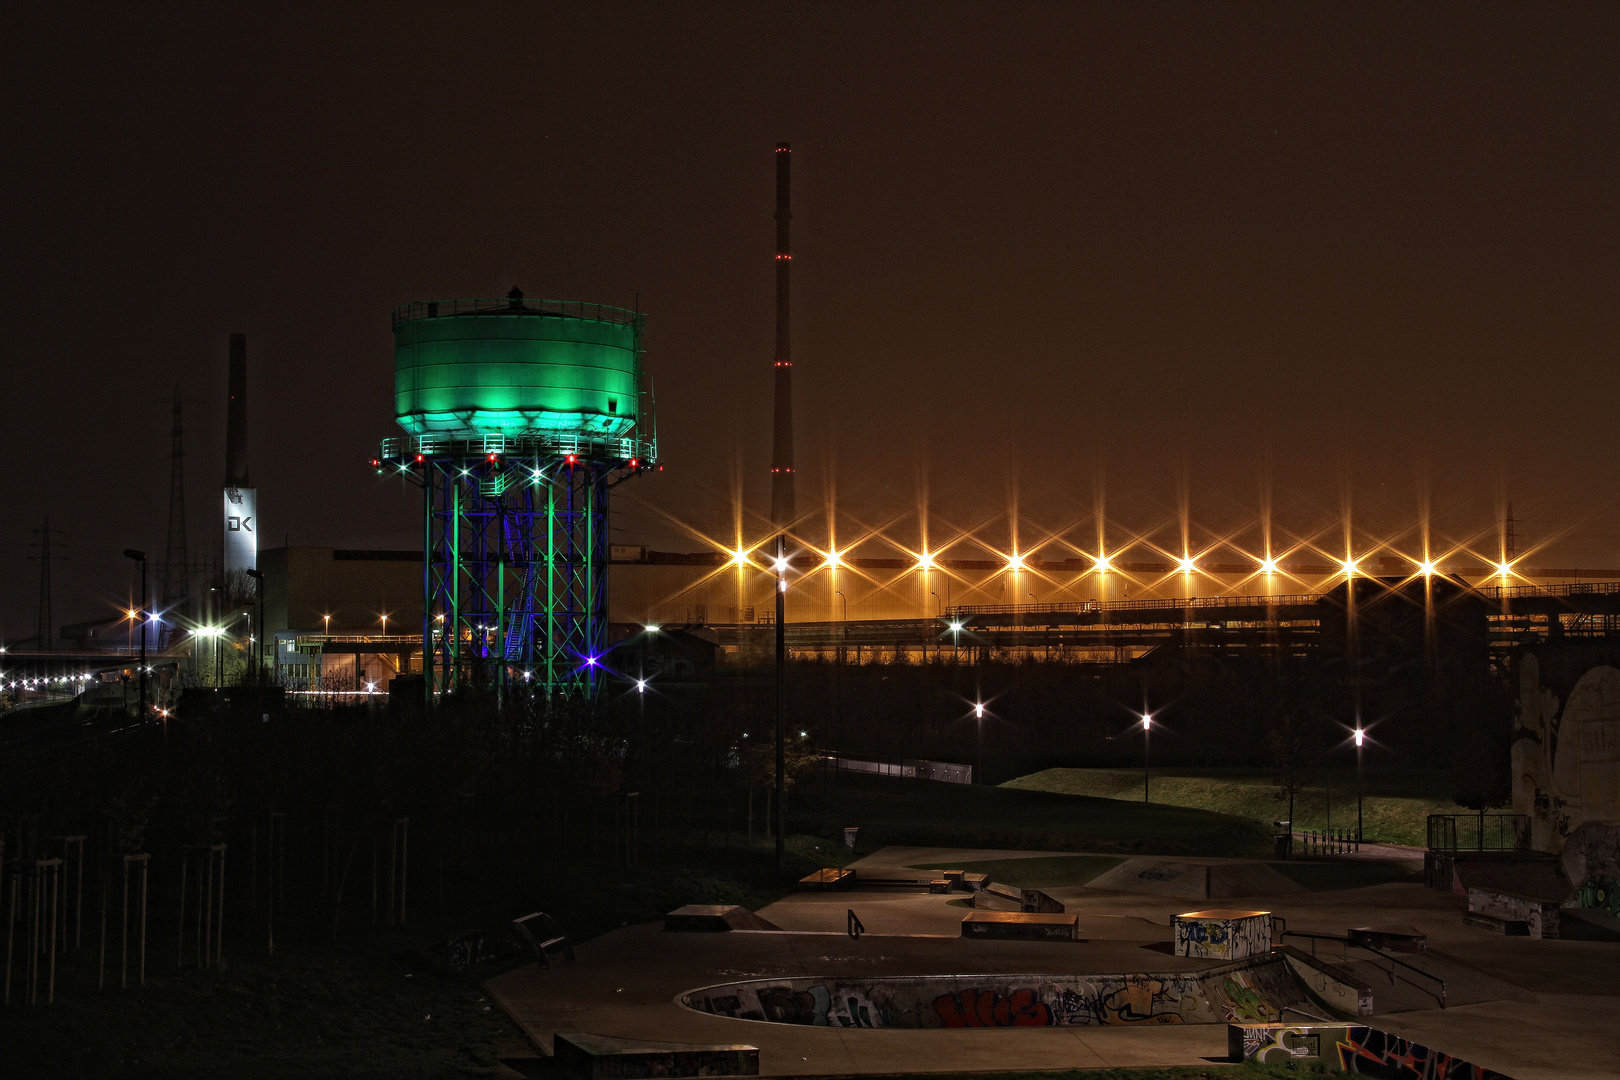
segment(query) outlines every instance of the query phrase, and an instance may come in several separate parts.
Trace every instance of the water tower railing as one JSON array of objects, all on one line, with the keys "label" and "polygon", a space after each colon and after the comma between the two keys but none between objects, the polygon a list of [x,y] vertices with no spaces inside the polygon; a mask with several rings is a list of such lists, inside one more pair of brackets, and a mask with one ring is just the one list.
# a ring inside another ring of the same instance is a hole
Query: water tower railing
[{"label": "water tower railing", "polygon": [[601,461],[634,459],[649,464],[657,461],[657,447],[654,441],[637,434],[613,438],[548,433],[543,435],[504,435],[494,434],[478,436],[432,435],[393,437],[383,440],[380,446],[380,457],[387,459],[410,457],[420,454],[429,457],[539,454],[546,456],[576,455],[585,459]]},{"label": "water tower railing", "polygon": [[458,316],[530,314],[548,314],[634,327],[638,334],[646,320],[642,313],[612,306],[585,302],[499,298],[474,298],[415,302],[400,306],[392,311],[392,325],[425,319]]}]

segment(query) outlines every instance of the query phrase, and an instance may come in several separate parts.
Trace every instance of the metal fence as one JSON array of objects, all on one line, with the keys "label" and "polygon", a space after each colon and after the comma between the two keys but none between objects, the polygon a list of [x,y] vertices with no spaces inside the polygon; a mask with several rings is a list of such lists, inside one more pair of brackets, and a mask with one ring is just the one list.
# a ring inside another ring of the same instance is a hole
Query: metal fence
[{"label": "metal fence", "polygon": [[1530,818],[1523,814],[1480,814],[1457,815],[1435,814],[1427,817],[1427,846],[1430,851],[1448,853],[1475,851],[1525,851],[1529,849],[1530,835]]}]

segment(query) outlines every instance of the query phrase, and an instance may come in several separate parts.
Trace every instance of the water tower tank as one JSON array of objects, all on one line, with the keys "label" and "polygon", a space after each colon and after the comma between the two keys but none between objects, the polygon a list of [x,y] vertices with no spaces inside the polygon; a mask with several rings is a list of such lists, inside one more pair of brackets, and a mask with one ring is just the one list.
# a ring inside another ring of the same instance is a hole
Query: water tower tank
[{"label": "water tower tank", "polygon": [[627,435],[637,421],[642,315],[623,309],[584,303],[526,300],[516,288],[505,299],[426,302],[407,305],[394,311],[396,420],[408,434],[457,436],[508,435],[575,436],[593,440]]}]

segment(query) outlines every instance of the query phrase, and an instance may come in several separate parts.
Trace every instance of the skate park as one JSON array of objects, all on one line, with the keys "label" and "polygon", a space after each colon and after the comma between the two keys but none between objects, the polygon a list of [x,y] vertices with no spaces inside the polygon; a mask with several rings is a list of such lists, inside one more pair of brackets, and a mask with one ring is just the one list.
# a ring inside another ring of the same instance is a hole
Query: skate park
[{"label": "skate park", "polygon": [[[486,988],[539,1050],[564,1054],[556,1036],[608,1056],[651,1043],[758,1052],[736,1070],[767,1075],[934,1073],[1211,1065],[1231,1062],[1230,1024],[1365,1031],[1517,1080],[1611,1076],[1620,1054],[1620,1000],[1608,992],[1620,942],[1517,937],[1465,923],[1468,898],[1410,880],[1315,892],[1295,884],[1261,860],[1090,857],[1087,883],[1033,890],[1050,912],[1033,918],[1072,925],[1072,939],[1019,940],[966,937],[963,920],[1021,907],[991,880],[936,892],[936,869],[958,864],[1017,866],[1028,859],[1089,858],[1048,852],[894,846],[854,861],[839,888],[804,888],[752,914],[694,907],[685,917],[620,929],[579,946],[576,962],[526,966],[491,979]],[[1265,914],[1270,947],[1238,959],[1176,955],[1175,917],[1197,909],[1206,914]],[[1367,861],[1401,855],[1421,868],[1422,853],[1407,848],[1363,852]],[[1233,891],[1279,881],[1292,886],[1267,893]]]}]

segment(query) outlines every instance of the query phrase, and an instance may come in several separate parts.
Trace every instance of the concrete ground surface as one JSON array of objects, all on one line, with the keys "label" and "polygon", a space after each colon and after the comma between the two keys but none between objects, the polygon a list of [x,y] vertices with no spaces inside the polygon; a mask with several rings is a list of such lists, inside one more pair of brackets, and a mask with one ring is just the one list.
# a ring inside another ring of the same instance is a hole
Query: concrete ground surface
[{"label": "concrete ground surface", "polygon": [[[531,964],[488,981],[490,993],[542,1051],[550,1053],[553,1033],[568,1031],[684,1043],[746,1043],[759,1047],[762,1075],[964,1072],[1207,1064],[1226,1060],[1224,1024],[950,1030],[865,1030],[764,1023],[703,1014],[678,1005],[680,994],[713,983],[768,976],[1032,973],[1071,974],[1193,970],[1219,963],[1169,956],[1171,916],[1191,908],[1186,899],[1076,886],[1046,889],[1078,917],[1083,943],[968,941],[959,937],[964,908],[947,903],[958,897],[897,890],[795,893],[759,911],[787,933],[663,933],[660,923],[625,928],[578,946],[578,963],[543,969]],[[1446,980],[1447,1007],[1442,1010],[1426,980],[1390,982],[1387,967],[1320,942],[1319,955],[1349,965],[1374,987],[1374,1025],[1521,1080],[1609,1080],[1620,1073],[1620,943],[1506,938],[1462,925],[1463,898],[1403,883],[1333,891],[1245,897],[1240,904],[1281,914],[1290,930],[1341,934],[1354,925],[1412,923],[1429,936],[1429,955],[1401,958]],[[870,874],[924,862],[1021,858],[1063,853],[889,847],[854,864]],[[848,909],[854,909],[868,932],[857,942],[844,934]]]}]

